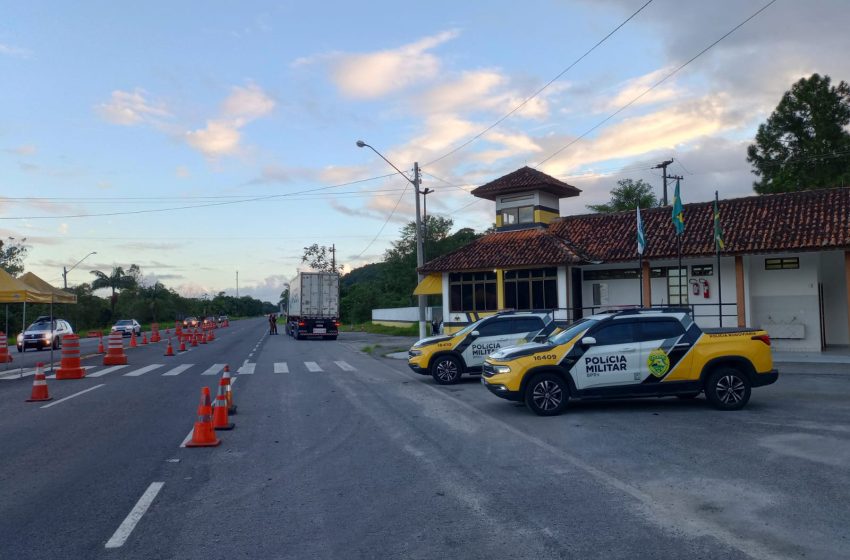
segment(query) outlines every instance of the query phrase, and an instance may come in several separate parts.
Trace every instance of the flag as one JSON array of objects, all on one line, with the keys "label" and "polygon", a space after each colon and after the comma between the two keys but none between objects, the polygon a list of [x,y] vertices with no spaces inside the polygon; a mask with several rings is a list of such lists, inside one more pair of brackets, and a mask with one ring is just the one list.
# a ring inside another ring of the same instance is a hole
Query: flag
[{"label": "flag", "polygon": [[676,185],[673,198],[672,217],[673,224],[677,235],[681,235],[684,231],[684,214],[683,207],[680,196],[680,181],[677,179]]},{"label": "flag", "polygon": [[723,250],[725,247],[725,243],[723,237],[723,233],[720,221],[720,213],[717,199],[715,199],[714,204],[714,212],[713,216],[714,228],[714,238],[716,246],[719,250]]},{"label": "flag", "polygon": [[636,209],[637,217],[637,252],[641,255],[644,253],[646,244],[644,228],[643,227],[639,204]]}]

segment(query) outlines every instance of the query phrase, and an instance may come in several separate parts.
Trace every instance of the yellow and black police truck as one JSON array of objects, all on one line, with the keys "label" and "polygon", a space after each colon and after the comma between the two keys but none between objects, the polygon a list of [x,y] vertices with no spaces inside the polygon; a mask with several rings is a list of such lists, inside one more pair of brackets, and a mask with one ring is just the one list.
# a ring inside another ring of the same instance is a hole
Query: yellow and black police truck
[{"label": "yellow and black police truck", "polygon": [[681,398],[693,398],[704,392],[708,401],[719,410],[738,410],[745,406],[750,397],[751,388],[771,384],[777,380],[779,374],[773,367],[769,336],[766,331],[754,329],[699,329],[685,308],[660,309],[632,310],[584,318],[541,343],[532,343],[495,352],[488,357],[483,367],[482,383],[495,395],[509,400],[523,402],[535,413],[546,416],[562,413],[570,399],[613,398],[675,396]]},{"label": "yellow and black police truck", "polygon": [[470,324],[456,333],[425,338],[414,344],[409,351],[408,365],[414,372],[424,375],[431,375],[438,384],[453,384],[458,382],[464,373],[479,373],[486,357],[491,353],[498,350],[538,339],[546,339],[557,327],[551,314],[547,312],[511,312],[499,313],[479,320]]}]

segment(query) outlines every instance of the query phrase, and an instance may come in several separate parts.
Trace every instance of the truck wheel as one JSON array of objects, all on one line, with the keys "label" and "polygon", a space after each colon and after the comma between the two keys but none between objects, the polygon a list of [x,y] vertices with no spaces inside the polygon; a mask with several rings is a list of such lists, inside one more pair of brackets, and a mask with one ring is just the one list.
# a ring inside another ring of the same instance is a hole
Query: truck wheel
[{"label": "truck wheel", "polygon": [[569,389],[564,379],[553,373],[542,373],[537,375],[527,384],[525,392],[525,403],[534,413],[540,416],[552,416],[560,414],[566,409],[569,396]]},{"label": "truck wheel", "polygon": [[720,410],[739,410],[747,404],[751,394],[751,386],[749,377],[734,367],[721,367],[710,375],[705,386],[705,393],[708,400],[714,407]]},{"label": "truck wheel", "polygon": [[431,366],[431,375],[438,384],[445,385],[455,384],[461,379],[461,367],[458,360],[452,356],[448,355],[444,355],[436,358]]}]

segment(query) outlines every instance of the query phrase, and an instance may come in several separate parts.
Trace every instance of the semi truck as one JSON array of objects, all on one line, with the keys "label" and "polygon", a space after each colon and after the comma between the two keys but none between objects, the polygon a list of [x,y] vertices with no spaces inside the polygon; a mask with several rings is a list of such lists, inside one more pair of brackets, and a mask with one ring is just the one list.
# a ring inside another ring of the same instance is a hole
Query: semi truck
[{"label": "semi truck", "polygon": [[333,340],[337,339],[339,324],[339,277],[338,273],[318,272],[299,272],[290,284],[287,312],[286,333],[298,340],[309,337],[313,337]]}]

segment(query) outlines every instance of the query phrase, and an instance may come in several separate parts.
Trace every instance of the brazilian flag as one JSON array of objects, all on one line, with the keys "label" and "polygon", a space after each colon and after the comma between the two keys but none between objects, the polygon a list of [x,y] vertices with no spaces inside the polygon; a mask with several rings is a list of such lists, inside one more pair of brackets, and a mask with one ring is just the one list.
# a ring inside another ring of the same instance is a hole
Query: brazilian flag
[{"label": "brazilian flag", "polygon": [[720,221],[720,213],[717,199],[715,199],[714,204],[714,212],[713,216],[714,226],[714,238],[716,245],[719,250],[723,250],[725,248],[725,244],[723,236],[723,233]]},{"label": "brazilian flag", "polygon": [[673,198],[672,213],[672,220],[677,235],[681,235],[684,231],[684,212],[680,194],[680,181],[677,179],[676,185]]}]

